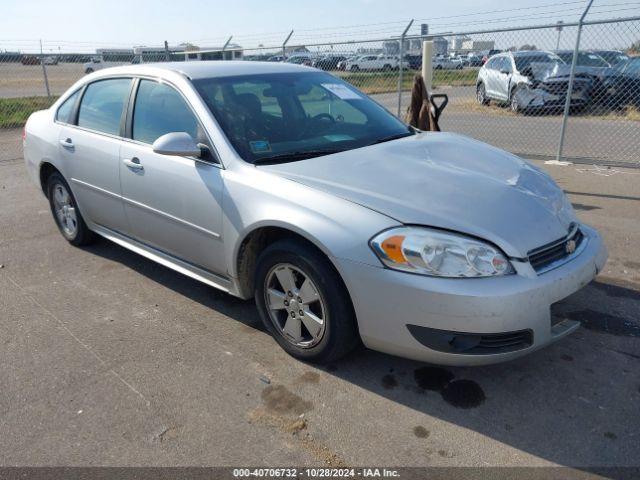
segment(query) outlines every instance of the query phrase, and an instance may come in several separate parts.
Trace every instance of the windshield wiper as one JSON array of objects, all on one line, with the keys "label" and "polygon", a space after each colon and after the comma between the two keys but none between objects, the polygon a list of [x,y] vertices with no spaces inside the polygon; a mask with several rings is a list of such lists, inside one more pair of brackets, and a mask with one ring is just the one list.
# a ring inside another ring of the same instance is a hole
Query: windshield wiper
[{"label": "windshield wiper", "polygon": [[411,132],[407,132],[403,133],[392,135],[378,139],[367,145],[373,145],[382,143],[402,138],[409,136],[415,135],[415,133]]},{"label": "windshield wiper", "polygon": [[254,160],[253,164],[266,164],[293,161],[307,159],[341,152],[341,149],[325,149],[321,150],[317,150],[299,151],[289,152],[258,158]]}]

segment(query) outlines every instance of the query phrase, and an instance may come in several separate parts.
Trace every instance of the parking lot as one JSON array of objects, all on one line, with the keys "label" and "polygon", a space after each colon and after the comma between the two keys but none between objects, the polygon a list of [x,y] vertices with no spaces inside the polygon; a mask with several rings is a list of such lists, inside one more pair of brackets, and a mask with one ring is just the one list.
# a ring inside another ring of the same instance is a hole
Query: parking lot
[{"label": "parking lot", "polygon": [[[441,70],[434,73],[435,92],[448,94],[449,104],[443,115],[441,125],[444,130],[465,134],[511,152],[541,158],[553,158],[557,155],[562,116],[559,111],[542,115],[513,114],[507,107],[498,105],[480,106],[475,99],[475,81],[477,69],[467,68],[463,70]],[[618,165],[639,165],[640,137],[634,133],[640,125],[637,111],[632,109],[629,113],[618,111],[574,114],[569,117],[564,146],[564,157],[573,161],[582,161]],[[18,158],[20,154],[20,131],[4,128],[21,124],[28,116],[28,112],[48,105],[41,66],[10,63],[0,63],[0,146],[0,159]],[[396,114],[398,105],[397,72],[334,72],[333,74],[343,77]],[[62,63],[46,66],[52,101],[84,75],[83,64]],[[401,113],[404,114],[409,102],[413,70],[404,73]],[[37,97],[37,107],[25,102],[27,97]],[[17,108],[25,111],[20,117],[12,115]],[[13,105],[7,102],[18,102]]]},{"label": "parking lot", "polygon": [[438,368],[361,349],[337,364],[320,367],[299,362],[286,355],[263,330],[253,304],[235,299],[134,254],[105,240],[83,250],[69,246],[57,232],[45,198],[28,179],[21,159],[0,161],[0,327],[2,331],[0,394],[3,434],[0,438],[0,460],[3,465],[259,465],[528,466],[559,465],[576,467],[637,465],[639,455],[640,355],[640,170],[579,165],[561,167],[539,164],[549,171],[569,195],[580,218],[600,229],[610,250],[610,260],[598,279],[560,304],[557,313],[581,321],[584,328],[555,345],[511,363],[479,368]]}]

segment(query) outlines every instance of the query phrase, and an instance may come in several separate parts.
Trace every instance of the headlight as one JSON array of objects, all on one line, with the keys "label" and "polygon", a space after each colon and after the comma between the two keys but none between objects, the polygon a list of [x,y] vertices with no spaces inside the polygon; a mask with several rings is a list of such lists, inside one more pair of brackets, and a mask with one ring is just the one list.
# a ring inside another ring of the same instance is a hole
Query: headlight
[{"label": "headlight", "polygon": [[391,269],[433,276],[458,278],[499,276],[514,273],[513,267],[502,253],[490,244],[462,235],[421,227],[399,227],[382,232],[371,240],[370,245],[382,262]]}]

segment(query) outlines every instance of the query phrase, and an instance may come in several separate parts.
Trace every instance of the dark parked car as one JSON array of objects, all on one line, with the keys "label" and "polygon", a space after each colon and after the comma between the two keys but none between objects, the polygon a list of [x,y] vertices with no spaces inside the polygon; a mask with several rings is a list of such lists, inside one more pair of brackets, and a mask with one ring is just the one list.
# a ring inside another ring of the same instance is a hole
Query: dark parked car
[{"label": "dark parked car", "polygon": [[422,66],[422,56],[420,55],[416,55],[408,54],[404,56],[404,61],[405,59],[404,65],[411,69],[417,70],[421,70]]},{"label": "dark parked car", "polygon": [[312,64],[313,67],[324,70],[338,70],[338,63],[342,61],[346,60],[347,56],[326,56],[315,60]]},{"label": "dark parked car", "polygon": [[[579,75],[589,77],[592,81],[589,95],[593,100],[598,101],[602,99],[602,78],[611,67],[611,64],[607,62],[604,58],[592,51],[579,51],[576,64],[576,73]],[[566,65],[571,66],[573,59],[573,50],[561,50],[555,52],[562,60]]]},{"label": "dark parked car", "polygon": [[483,65],[483,61],[482,57],[475,55],[468,57],[468,66],[471,67],[480,67]]},{"label": "dark parked car", "polygon": [[21,62],[24,65],[40,65],[40,60],[38,57],[31,55],[26,55],[22,57]]},{"label": "dark parked car", "polygon": [[612,66],[614,66],[620,63],[626,62],[629,58],[629,56],[620,51],[614,50],[594,50],[593,52],[601,57],[608,63]]},{"label": "dark parked car", "polygon": [[600,98],[601,103],[613,108],[619,108],[631,104],[640,109],[640,57],[633,57],[623,63],[619,63],[616,67],[610,69],[601,77],[602,87]]},{"label": "dark parked car", "polygon": [[497,49],[493,49],[483,52],[482,58],[481,60],[483,66],[488,60],[488,59],[497,54],[502,52],[501,50]]}]

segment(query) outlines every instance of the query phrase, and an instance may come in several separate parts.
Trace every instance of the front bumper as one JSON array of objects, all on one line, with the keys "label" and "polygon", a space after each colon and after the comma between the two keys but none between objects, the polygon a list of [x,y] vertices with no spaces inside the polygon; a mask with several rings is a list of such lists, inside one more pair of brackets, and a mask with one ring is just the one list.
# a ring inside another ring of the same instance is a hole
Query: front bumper
[{"label": "front bumper", "polygon": [[[553,94],[541,88],[529,88],[525,89],[520,89],[516,91],[519,103],[525,108],[545,108],[560,107],[564,105],[566,101],[566,92]],[[574,91],[571,96],[570,105],[576,107],[586,105],[590,100],[585,89],[578,91]]]},{"label": "front bumper", "polygon": [[[338,259],[338,267],[350,292],[358,321],[361,338],[367,347],[383,352],[417,360],[446,365],[482,365],[509,360],[529,353],[561,338],[578,328],[579,322],[567,320],[552,325],[550,309],[552,304],[570,295],[590,282],[605,265],[607,252],[600,235],[593,229],[581,224],[581,229],[587,242],[581,253],[559,267],[537,276],[528,263],[513,263],[519,273],[503,277],[472,279],[449,279],[410,274]],[[503,353],[453,353],[426,347],[424,334],[429,329],[470,334],[499,334],[524,331],[531,332],[531,342],[520,350]],[[420,335],[415,336],[419,327],[426,327]]]}]

